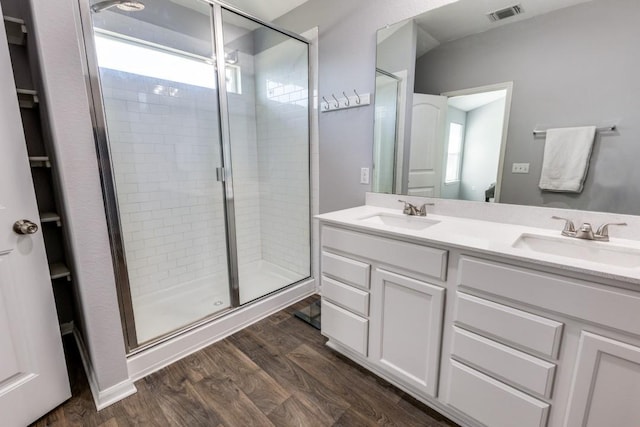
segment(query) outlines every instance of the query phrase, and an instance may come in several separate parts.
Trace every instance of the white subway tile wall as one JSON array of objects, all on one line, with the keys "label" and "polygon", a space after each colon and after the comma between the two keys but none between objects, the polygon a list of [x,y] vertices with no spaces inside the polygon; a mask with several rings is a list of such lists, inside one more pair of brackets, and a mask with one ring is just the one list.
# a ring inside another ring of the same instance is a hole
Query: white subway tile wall
[{"label": "white subway tile wall", "polygon": [[[222,186],[216,180],[215,168],[221,165],[220,159],[218,103],[216,90],[105,69],[101,69],[101,76],[114,176],[131,291],[134,301],[157,294],[166,297],[167,291],[207,279],[223,294],[228,289],[226,243]],[[298,41],[287,41],[253,56],[240,52],[242,94],[229,94],[237,246],[240,269],[260,261],[267,261],[292,272],[297,281],[310,275],[309,160],[307,54]]]},{"label": "white subway tile wall", "polygon": [[211,89],[172,82],[102,68],[101,75],[113,170],[131,292],[134,298],[215,276],[219,282],[211,285],[228,288],[226,280],[227,262],[222,185],[216,181],[215,168],[221,165],[220,158],[217,92]]},{"label": "white subway tile wall", "polygon": [[308,80],[308,59],[307,46],[296,40],[287,40],[255,55],[257,106],[258,160],[260,191],[262,255],[263,259],[295,273],[301,279],[310,276],[310,204]]},{"label": "white subway tile wall", "polygon": [[234,202],[236,225],[236,237],[238,252],[238,265],[244,265],[256,262],[262,259],[262,247],[260,227],[261,208],[260,203],[260,178],[258,174],[258,139],[256,125],[256,108],[254,70],[253,56],[240,52],[238,56],[241,73],[242,94],[228,93],[228,102],[234,193]]}]

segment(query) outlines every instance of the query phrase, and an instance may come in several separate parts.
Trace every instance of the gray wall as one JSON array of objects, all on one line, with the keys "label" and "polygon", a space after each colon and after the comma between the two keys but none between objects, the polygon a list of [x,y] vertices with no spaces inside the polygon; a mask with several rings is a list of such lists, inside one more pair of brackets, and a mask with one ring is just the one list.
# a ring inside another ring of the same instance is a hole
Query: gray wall
[{"label": "gray wall", "polygon": [[[437,93],[513,80],[514,85],[501,197],[503,202],[520,204],[637,214],[640,210],[640,168],[624,167],[632,159],[640,158],[640,100],[637,95],[639,87],[638,73],[640,58],[637,53],[640,45],[640,9],[637,0],[610,0],[591,2],[532,19],[516,25],[522,29],[515,33],[513,24],[440,46],[418,59],[416,74],[416,92]],[[537,127],[560,127],[595,124],[604,125],[616,121],[620,122],[617,133],[597,136],[584,190],[581,194],[543,193],[538,189],[544,140],[533,138],[532,130]],[[530,173],[525,175],[511,175],[512,162],[531,162]]]},{"label": "gray wall", "polygon": [[460,198],[464,200],[485,201],[485,192],[492,183],[496,183],[501,144],[505,103],[505,99],[503,98],[467,112],[467,116],[460,193]]},{"label": "gray wall", "polygon": [[[319,26],[319,96],[330,96],[332,92],[337,95],[355,89],[360,93],[373,93],[375,86],[376,32],[378,28],[400,21],[447,3],[451,0],[396,0],[392,2],[387,0],[311,0],[277,20],[276,24],[300,33],[315,26]],[[360,167],[371,167],[373,136],[373,105],[365,107],[320,114],[319,122],[320,138],[320,213],[364,204],[364,194],[371,186],[359,184]]]}]

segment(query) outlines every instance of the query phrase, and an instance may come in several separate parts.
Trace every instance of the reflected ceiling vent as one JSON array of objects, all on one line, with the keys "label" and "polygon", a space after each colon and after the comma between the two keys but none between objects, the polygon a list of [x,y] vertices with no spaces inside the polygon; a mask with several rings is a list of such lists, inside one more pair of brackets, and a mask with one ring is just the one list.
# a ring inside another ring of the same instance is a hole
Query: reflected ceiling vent
[{"label": "reflected ceiling vent", "polygon": [[493,22],[498,21],[505,19],[524,13],[524,11],[521,5],[516,5],[507,7],[487,14],[488,18]]}]

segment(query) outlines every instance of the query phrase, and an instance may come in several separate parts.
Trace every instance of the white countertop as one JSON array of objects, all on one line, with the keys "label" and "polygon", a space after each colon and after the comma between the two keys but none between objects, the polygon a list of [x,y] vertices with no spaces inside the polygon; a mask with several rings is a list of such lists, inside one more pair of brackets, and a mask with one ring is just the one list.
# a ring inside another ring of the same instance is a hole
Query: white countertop
[{"label": "white countertop", "polygon": [[372,231],[390,236],[402,237],[427,243],[444,245],[524,261],[561,269],[640,285],[640,267],[623,267],[566,256],[555,255],[513,246],[522,234],[531,234],[536,236],[565,239],[583,248],[591,245],[595,248],[601,245],[608,245],[638,253],[640,249],[640,241],[612,238],[607,242],[589,241],[561,236],[561,226],[556,230],[449,216],[427,214],[427,219],[440,222],[421,230],[414,230],[363,221],[361,219],[379,214],[402,216],[401,210],[365,205],[359,207],[322,214],[315,217],[323,222],[346,226],[364,231]]}]

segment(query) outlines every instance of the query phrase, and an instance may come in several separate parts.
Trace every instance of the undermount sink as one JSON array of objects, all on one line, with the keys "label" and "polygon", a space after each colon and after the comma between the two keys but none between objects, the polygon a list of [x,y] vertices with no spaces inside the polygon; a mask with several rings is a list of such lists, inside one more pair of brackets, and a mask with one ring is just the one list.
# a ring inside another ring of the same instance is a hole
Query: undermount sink
[{"label": "undermount sink", "polygon": [[530,234],[524,233],[513,243],[513,247],[547,254],[573,258],[591,262],[626,268],[635,268],[640,267],[640,250],[622,246],[618,246],[609,242],[601,242],[563,237],[555,237]]},{"label": "undermount sink", "polygon": [[417,216],[401,215],[396,215],[384,213],[380,213],[365,217],[359,219],[363,222],[372,225],[380,225],[411,230],[422,230],[427,228],[440,222],[440,221]]}]

